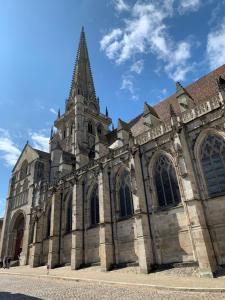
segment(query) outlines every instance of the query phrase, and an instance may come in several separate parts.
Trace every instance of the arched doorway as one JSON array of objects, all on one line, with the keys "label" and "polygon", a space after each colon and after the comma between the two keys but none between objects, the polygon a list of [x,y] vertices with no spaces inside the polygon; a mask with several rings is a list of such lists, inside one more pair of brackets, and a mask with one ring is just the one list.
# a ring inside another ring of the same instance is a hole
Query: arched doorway
[{"label": "arched doorway", "polygon": [[17,217],[13,226],[13,230],[12,230],[14,237],[14,248],[12,252],[13,258],[15,260],[17,260],[19,257],[22,251],[23,241],[24,232],[24,228],[25,222],[23,213],[20,213]]}]

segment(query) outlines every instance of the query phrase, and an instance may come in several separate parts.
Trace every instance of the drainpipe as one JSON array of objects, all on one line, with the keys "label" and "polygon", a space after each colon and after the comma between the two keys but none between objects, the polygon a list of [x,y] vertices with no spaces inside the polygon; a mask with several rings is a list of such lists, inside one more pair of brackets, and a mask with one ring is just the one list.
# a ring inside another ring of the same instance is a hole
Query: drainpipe
[{"label": "drainpipe", "polygon": [[113,252],[113,264],[117,263],[116,262],[115,248],[114,233],[114,224],[113,219],[112,202],[112,193],[110,179],[110,174],[111,174],[109,170],[108,173],[108,177],[109,193],[110,207],[110,211],[111,227],[112,242]]},{"label": "drainpipe", "polygon": [[[140,145],[138,146],[139,150],[139,157],[141,168],[142,179],[143,183],[144,191],[145,201],[147,213],[148,223],[149,229],[149,233],[151,241],[153,242],[153,235],[151,225],[150,219],[149,208],[147,198],[147,194],[145,181],[143,168],[142,157],[143,154],[142,154]],[[155,255],[154,247],[152,244],[152,251],[153,257],[153,261],[156,262]]]}]

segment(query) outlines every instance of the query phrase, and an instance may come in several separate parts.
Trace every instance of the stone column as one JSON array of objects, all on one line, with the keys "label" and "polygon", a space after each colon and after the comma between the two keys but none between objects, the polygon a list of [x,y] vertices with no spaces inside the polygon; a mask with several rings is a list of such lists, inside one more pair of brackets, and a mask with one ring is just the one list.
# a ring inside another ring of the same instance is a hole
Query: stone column
[{"label": "stone column", "polygon": [[188,146],[185,136],[184,129],[179,137],[177,133],[174,140],[175,144],[175,148],[178,153],[178,165],[180,173],[182,185],[182,191],[184,198],[184,205],[187,216],[189,223],[189,228],[191,235],[193,243],[195,255],[199,265],[200,275],[203,276],[212,277],[217,268],[216,260],[214,251],[205,215],[204,209],[202,201],[201,196],[198,190],[198,185],[195,171]]},{"label": "stone column", "polygon": [[72,208],[72,238],[71,259],[71,269],[75,270],[81,268],[85,263],[85,259],[84,238],[84,186],[85,188],[84,183],[80,182],[77,181],[74,185],[73,189]]},{"label": "stone column", "polygon": [[109,183],[109,179],[110,173],[107,173],[107,169],[101,169],[98,178],[99,195],[100,229],[100,255],[101,267],[102,271],[107,271],[111,269],[114,263],[115,252],[115,248],[112,234],[113,234],[111,214],[112,204],[110,201],[111,199]]},{"label": "stone column", "polygon": [[43,222],[43,218],[38,218],[40,219],[35,220],[34,229],[33,244],[31,251],[32,251],[31,255],[30,266],[33,267],[38,267],[40,264],[40,258],[42,246],[42,232]]},{"label": "stone column", "polygon": [[134,166],[135,170],[131,170],[131,181],[133,198],[134,210],[134,214],[136,227],[137,241],[137,247],[140,272],[143,273],[150,273],[151,267],[154,263],[153,242],[151,234],[150,221],[150,217],[147,205],[146,206],[147,198],[147,193],[146,189],[144,185],[145,178],[144,173],[144,167],[142,164],[142,154],[137,150],[135,150],[133,157]]},{"label": "stone column", "polygon": [[49,242],[49,246],[48,263],[50,267],[51,268],[52,268],[56,267],[59,263],[59,237],[60,221],[59,223],[60,217],[60,206],[61,196],[59,192],[55,192],[52,197],[51,212],[51,224]]},{"label": "stone column", "polygon": [[30,213],[27,213],[25,217],[25,224],[23,236],[23,240],[22,251],[20,255],[20,265],[26,265],[28,262],[28,253],[29,237],[30,220]]},{"label": "stone column", "polygon": [[9,242],[9,230],[10,222],[9,224],[10,216],[10,201],[9,197],[6,201],[5,215],[4,216],[2,230],[1,234],[0,247],[0,257],[3,259],[6,254],[7,256],[7,246]]},{"label": "stone column", "polygon": [[0,258],[2,258],[3,259],[6,254],[7,256],[8,249],[10,229],[10,217],[12,206],[12,198],[10,198],[11,194],[12,186],[12,178],[9,183],[8,191],[7,195],[4,218],[3,221],[3,223],[0,240]]}]

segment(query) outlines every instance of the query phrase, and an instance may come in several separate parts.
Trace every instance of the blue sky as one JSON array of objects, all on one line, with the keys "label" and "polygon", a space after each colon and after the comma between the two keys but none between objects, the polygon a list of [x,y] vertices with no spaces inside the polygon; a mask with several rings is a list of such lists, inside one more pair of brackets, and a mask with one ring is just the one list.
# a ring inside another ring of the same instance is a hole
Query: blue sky
[{"label": "blue sky", "polygon": [[175,89],[175,80],[187,85],[225,62],[225,0],[220,0],[97,0],[67,1],[57,0],[0,0],[0,142],[0,216],[4,211],[5,201],[11,170],[27,140],[33,146],[43,150],[47,148],[49,133],[58,109],[64,110],[64,101],[68,96],[81,27],[84,24],[96,90],[100,100],[102,111],[107,107],[116,127],[118,116],[126,122],[142,111],[144,100],[153,105],[173,93]]}]

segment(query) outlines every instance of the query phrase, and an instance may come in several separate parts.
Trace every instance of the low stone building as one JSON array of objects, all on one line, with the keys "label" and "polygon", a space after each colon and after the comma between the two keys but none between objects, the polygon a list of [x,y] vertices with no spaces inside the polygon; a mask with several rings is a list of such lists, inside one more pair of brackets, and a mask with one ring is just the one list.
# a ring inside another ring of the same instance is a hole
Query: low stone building
[{"label": "low stone building", "polygon": [[225,64],[219,68],[185,88],[177,82],[175,94],[153,107],[145,102],[143,113],[128,123],[119,119],[117,129],[109,130],[111,120],[107,113],[101,113],[93,82],[84,31],[82,29],[69,98],[66,102],[64,115],[59,113],[52,130],[49,145],[49,154],[33,148],[26,144],[13,170],[9,188],[0,246],[0,257],[10,256],[16,261],[20,256],[20,264],[35,267],[49,263],[51,268],[67,264],[73,269],[77,269],[99,263],[104,271],[118,266],[138,264],[141,272],[147,273],[157,266],[177,263],[198,265],[201,275],[211,276],[221,266],[225,264],[225,78]]}]

